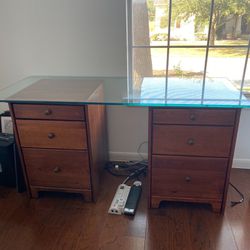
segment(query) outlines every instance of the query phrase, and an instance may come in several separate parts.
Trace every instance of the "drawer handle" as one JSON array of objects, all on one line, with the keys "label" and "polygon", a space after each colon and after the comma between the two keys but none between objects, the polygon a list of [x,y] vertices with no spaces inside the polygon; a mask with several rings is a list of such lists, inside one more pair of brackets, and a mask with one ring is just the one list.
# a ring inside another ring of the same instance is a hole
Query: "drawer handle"
[{"label": "drawer handle", "polygon": [[48,109],[49,110],[45,110],[44,114],[47,115],[51,115],[52,114],[52,110]]},{"label": "drawer handle", "polygon": [[191,181],[191,177],[190,176],[186,176],[185,179],[186,182],[190,182]]},{"label": "drawer handle", "polygon": [[61,169],[58,167],[56,167],[53,171],[55,172],[53,173],[57,173],[61,172]]},{"label": "drawer handle", "polygon": [[194,146],[195,141],[194,143],[194,139],[190,139],[192,138],[188,139],[187,144],[192,146],[193,144]]},{"label": "drawer handle", "polygon": [[190,117],[189,117],[191,121],[195,121],[196,119],[196,118],[195,114],[190,114]]},{"label": "drawer handle", "polygon": [[48,133],[48,137],[49,139],[53,139],[55,136],[55,134],[53,133]]}]

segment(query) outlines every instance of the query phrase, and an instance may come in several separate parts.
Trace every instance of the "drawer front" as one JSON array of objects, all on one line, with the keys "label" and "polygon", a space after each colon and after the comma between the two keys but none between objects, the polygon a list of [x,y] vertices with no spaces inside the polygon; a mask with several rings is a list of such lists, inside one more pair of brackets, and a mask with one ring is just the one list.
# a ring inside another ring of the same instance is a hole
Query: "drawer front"
[{"label": "drawer front", "polygon": [[15,104],[13,105],[15,117],[18,119],[36,119],[57,120],[85,120],[84,106],[69,106],[51,105],[47,105],[19,104]]},{"label": "drawer front", "polygon": [[234,125],[236,111],[233,109],[191,109],[185,108],[187,109],[153,109],[153,123],[158,124],[184,124],[191,125],[189,124],[200,125]]},{"label": "drawer front", "polygon": [[24,148],[23,151],[24,160],[26,165],[27,173],[30,185],[37,186],[50,187],[69,188],[86,189],[90,189],[90,181],[89,166],[88,153],[83,151],[61,150],[35,149]]},{"label": "drawer front", "polygon": [[87,147],[86,130],[84,122],[72,121],[53,121],[31,120],[16,120],[17,128],[19,136],[21,146],[24,147],[49,148],[68,149],[86,149]]},{"label": "drawer front", "polygon": [[151,171],[152,177],[152,185],[151,189],[152,195],[159,196],[164,196],[182,198],[192,198],[217,199],[221,200],[223,195],[224,185],[226,174],[228,160],[224,158],[189,157],[161,156],[152,156],[152,167]]},{"label": "drawer front", "polygon": [[153,154],[185,155],[196,156],[205,156],[224,157],[228,157],[230,153],[230,149],[233,132],[233,127],[220,127],[198,126],[164,125],[153,125]]}]

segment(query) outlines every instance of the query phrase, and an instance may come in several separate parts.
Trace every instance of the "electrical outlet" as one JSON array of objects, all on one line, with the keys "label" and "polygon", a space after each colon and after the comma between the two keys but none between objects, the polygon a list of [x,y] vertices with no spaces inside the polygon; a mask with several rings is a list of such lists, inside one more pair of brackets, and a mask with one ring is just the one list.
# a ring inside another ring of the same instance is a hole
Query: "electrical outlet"
[{"label": "electrical outlet", "polygon": [[7,117],[6,115],[6,117],[2,116],[1,119],[1,125],[2,131],[1,131],[2,133],[13,134],[13,125],[11,117]]}]

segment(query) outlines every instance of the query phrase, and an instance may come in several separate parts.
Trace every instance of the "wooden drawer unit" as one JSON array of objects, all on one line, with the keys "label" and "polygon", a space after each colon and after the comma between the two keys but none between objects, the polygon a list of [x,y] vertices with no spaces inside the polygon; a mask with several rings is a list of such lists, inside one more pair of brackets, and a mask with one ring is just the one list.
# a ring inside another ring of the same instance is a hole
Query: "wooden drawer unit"
[{"label": "wooden drawer unit", "polygon": [[240,110],[234,109],[202,109],[154,108],[150,108],[149,113],[149,151],[150,173],[150,185],[149,204],[151,208],[158,208],[161,201],[181,201],[210,203],[215,212],[224,212],[230,173],[240,113]]},{"label": "wooden drawer unit", "polygon": [[87,149],[86,126],[84,122],[76,121],[55,121],[33,120],[17,120],[16,122],[21,146],[24,147],[49,148],[66,149]]},{"label": "wooden drawer unit", "polygon": [[217,200],[222,200],[224,184],[228,159],[224,158],[191,157],[166,156],[152,156],[152,163],[153,166],[152,171],[152,195],[156,195],[160,194],[174,200],[187,200],[194,198],[202,200],[206,199]]},{"label": "wooden drawer unit", "polygon": [[183,109],[171,109],[153,109],[153,122],[156,124],[171,124],[194,125],[229,125],[233,126],[235,118],[236,111],[233,109],[187,109],[189,108]]},{"label": "wooden drawer unit", "polygon": [[10,107],[14,123],[14,127],[23,166],[27,186],[31,197],[36,198],[39,191],[57,191],[81,193],[87,201],[96,200],[99,186],[99,180],[101,171],[104,167],[107,159],[106,120],[105,111],[105,107],[100,105],[80,106],[29,104],[18,104],[12,103]]},{"label": "wooden drawer unit", "polygon": [[174,125],[153,125],[153,154],[185,155],[200,156],[228,157],[230,153],[231,142],[233,133],[233,127],[206,126],[196,126]]},{"label": "wooden drawer unit", "polygon": [[13,107],[15,113],[15,117],[18,119],[38,119],[43,120],[41,119],[50,120],[85,120],[85,116],[84,107],[82,106],[73,106],[49,105],[45,105],[25,104],[14,104]]},{"label": "wooden drawer unit", "polygon": [[24,160],[29,178],[30,185],[35,186],[53,187],[62,188],[91,189],[90,182],[90,174],[89,165],[88,152],[77,151],[69,150],[60,150],[38,149],[24,148],[23,151]]}]

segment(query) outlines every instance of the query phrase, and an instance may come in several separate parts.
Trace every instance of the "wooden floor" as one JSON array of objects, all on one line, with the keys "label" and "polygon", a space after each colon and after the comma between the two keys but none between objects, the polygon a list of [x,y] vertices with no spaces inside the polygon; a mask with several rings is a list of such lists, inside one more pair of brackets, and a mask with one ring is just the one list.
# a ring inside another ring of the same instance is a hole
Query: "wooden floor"
[{"label": "wooden floor", "polygon": [[14,189],[0,188],[0,250],[57,249],[99,249],[138,250],[142,249],[165,250],[194,250],[219,249],[232,250],[236,249],[243,250],[250,250],[250,208],[249,204],[250,192],[250,170],[243,170],[233,169],[231,180],[245,194],[245,203],[232,208],[229,205],[229,200],[239,198],[230,187],[226,211],[224,216],[212,213],[209,206],[201,205],[166,203],[160,209],[148,210],[146,189],[144,187],[142,198],[135,218],[106,214],[117,186],[121,180],[106,173],[104,175],[102,187],[97,204],[85,203],[78,195],[44,194],[37,200],[28,200],[25,194],[17,194]]}]

